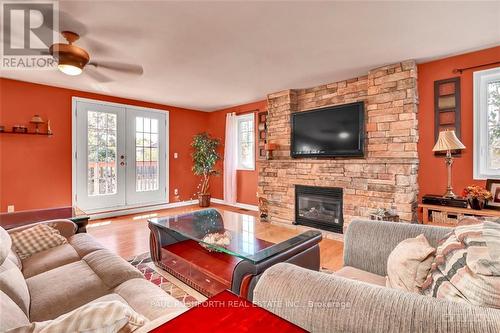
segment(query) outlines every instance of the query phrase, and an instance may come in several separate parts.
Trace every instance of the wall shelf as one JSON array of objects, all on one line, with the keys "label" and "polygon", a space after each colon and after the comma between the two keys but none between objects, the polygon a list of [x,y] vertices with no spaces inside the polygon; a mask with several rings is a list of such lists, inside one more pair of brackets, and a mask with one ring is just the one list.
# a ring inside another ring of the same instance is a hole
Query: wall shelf
[{"label": "wall shelf", "polygon": [[22,132],[4,131],[0,131],[0,134],[7,134],[24,135],[35,135],[48,136],[52,136],[53,134],[54,133],[42,132],[37,133],[35,132]]}]

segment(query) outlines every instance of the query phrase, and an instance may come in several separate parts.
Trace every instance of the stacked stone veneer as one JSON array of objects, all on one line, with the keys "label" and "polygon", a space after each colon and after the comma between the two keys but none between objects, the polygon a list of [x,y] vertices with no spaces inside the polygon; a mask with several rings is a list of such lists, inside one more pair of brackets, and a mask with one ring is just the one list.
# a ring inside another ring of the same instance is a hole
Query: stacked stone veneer
[{"label": "stacked stone veneer", "polygon": [[[417,68],[414,61],[405,61],[400,63],[373,69],[365,76],[306,89],[288,90],[268,95],[268,141],[278,145],[272,160],[259,161],[259,195],[268,200],[269,217],[271,222],[291,224],[294,220],[294,188],[296,184],[328,187],[342,187],[344,195],[344,229],[353,218],[366,217],[378,208],[391,208],[394,204],[402,220],[411,221],[416,218],[418,157],[417,148],[418,137],[417,124],[418,101],[417,90]],[[303,158],[291,159],[290,154],[290,138],[291,134],[290,119],[291,113],[329,106],[355,102],[365,101],[366,129],[367,135],[365,158]]]}]

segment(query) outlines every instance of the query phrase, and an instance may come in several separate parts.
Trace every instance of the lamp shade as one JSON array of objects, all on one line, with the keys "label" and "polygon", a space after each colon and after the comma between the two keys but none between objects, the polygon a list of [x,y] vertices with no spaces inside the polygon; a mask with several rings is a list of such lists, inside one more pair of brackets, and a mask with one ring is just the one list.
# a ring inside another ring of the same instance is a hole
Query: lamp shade
[{"label": "lamp shade", "polygon": [[433,151],[443,151],[463,149],[467,148],[462,144],[462,143],[457,137],[454,130],[450,130],[448,131],[443,131],[439,133],[439,136],[437,141],[434,147],[433,146]]}]

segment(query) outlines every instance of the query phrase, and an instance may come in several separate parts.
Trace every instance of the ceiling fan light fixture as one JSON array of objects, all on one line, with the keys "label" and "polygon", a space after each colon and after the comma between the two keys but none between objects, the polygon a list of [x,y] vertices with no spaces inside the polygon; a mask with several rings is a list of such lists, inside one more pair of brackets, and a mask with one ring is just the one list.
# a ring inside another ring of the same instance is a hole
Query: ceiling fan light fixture
[{"label": "ceiling fan light fixture", "polygon": [[82,68],[69,64],[60,64],[62,63],[58,64],[58,69],[63,73],[67,75],[74,76],[80,75],[82,72]]},{"label": "ceiling fan light fixture", "polygon": [[67,75],[74,76],[81,74],[85,65],[89,62],[90,58],[89,54],[84,50],[75,45],[69,44],[62,44],[58,43],[51,46],[49,49],[50,54],[58,61],[58,69],[63,73]]}]

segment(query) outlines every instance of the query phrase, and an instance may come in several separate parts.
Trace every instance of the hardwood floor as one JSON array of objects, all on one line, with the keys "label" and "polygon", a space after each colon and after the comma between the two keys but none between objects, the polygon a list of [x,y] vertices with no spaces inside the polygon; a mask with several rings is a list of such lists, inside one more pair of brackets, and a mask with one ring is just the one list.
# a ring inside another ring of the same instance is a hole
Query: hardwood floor
[{"label": "hardwood floor", "polygon": [[[122,257],[126,259],[145,252],[149,252],[149,230],[147,224],[149,218],[165,216],[183,213],[201,209],[196,205],[182,207],[148,212],[117,217],[90,221],[87,229],[88,233],[95,237],[102,244]],[[334,271],[342,267],[343,261],[343,242],[327,239],[323,239],[320,244],[321,262],[321,267]],[[257,222],[259,223],[256,229],[256,235],[260,238],[267,241],[277,241],[285,235],[296,234],[297,231],[284,227],[280,227],[272,224]],[[218,204],[212,204],[211,207],[216,208],[223,213],[227,211],[250,215],[257,217],[257,212],[245,210]]]}]

